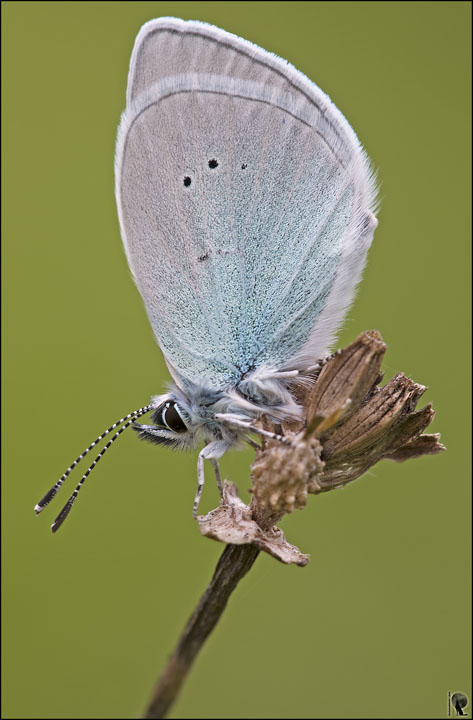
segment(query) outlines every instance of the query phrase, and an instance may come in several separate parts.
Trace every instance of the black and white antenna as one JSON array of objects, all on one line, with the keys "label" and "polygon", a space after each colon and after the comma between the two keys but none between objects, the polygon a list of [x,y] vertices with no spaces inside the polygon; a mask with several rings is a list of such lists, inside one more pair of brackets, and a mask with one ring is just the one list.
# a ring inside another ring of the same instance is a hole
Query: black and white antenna
[{"label": "black and white antenna", "polygon": [[151,410],[153,405],[149,404],[128,414],[118,420],[94,440],[78,457],[55,484],[44,496],[34,508],[37,515],[49,504],[62,486],[70,473],[85,456],[108,434],[123,423],[125,423],[112,437],[104,447],[84,474],[73,493],[51,526],[52,533],[56,532],[62,524],[69,513],[78,494],[87,477],[111,445],[125,429],[131,425],[134,421]]}]

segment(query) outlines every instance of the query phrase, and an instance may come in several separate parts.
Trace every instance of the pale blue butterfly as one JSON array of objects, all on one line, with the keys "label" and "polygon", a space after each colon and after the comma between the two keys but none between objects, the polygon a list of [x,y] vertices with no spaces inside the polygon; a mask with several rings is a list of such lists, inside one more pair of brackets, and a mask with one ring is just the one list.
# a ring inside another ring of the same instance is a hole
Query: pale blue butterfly
[{"label": "pale blue butterfly", "polygon": [[[198,458],[198,489],[194,505],[195,516],[204,480],[204,459],[212,460],[220,483],[217,460],[230,448],[251,440],[249,432],[266,433],[252,424],[264,414],[275,423],[301,418],[301,409],[291,393],[291,384],[325,355],[355,293],[377,223],[375,216],[376,186],[368,159],[350,125],[328,97],[310,80],[284,60],[232,34],[200,22],[161,17],[144,24],[136,39],[130,64],[126,107],[119,127],[115,160],[117,204],[126,257],[174,383],[169,393],[153,397],[150,404],[118,420],[84,451],[34,509],[38,513],[48,504],[75,465],[108,433],[121,426],[88,470],[51,528],[56,531],[67,515],[85,479],[114,439],[131,424],[143,439],[178,448],[191,448],[205,442]],[[151,410],[154,425],[139,425],[135,420]]]}]

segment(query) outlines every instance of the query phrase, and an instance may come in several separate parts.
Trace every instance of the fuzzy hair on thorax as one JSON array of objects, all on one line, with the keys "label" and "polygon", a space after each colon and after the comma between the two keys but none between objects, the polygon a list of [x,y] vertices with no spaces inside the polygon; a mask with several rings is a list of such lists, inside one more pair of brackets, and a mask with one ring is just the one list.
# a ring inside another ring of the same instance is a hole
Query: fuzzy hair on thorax
[{"label": "fuzzy hair on thorax", "polygon": [[179,438],[181,449],[194,448],[202,441],[210,441],[221,439],[227,441],[230,447],[240,445],[248,431],[228,424],[218,419],[215,415],[224,414],[249,424],[265,415],[277,425],[283,421],[293,421],[301,418],[302,410],[291,393],[291,385],[296,379],[300,384],[301,378],[290,373],[280,372],[272,368],[263,367],[253,371],[230,388],[218,389],[190,383],[170,385],[169,394],[154,396],[151,401],[153,408],[157,408],[170,399],[175,402],[181,412],[188,431],[185,437]]}]

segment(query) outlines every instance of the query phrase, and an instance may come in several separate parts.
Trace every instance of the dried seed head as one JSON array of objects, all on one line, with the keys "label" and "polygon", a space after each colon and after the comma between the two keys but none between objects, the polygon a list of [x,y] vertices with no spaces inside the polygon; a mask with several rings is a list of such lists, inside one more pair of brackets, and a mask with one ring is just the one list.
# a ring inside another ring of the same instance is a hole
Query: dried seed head
[{"label": "dried seed head", "polygon": [[305,506],[308,494],[318,487],[317,480],[323,470],[324,464],[321,458],[322,446],[318,439],[314,436],[306,438],[301,434],[287,433],[286,437],[291,439],[291,445],[286,445],[273,440],[269,443],[264,451],[259,452],[257,458],[252,466],[252,491],[253,497],[252,506],[257,518],[266,526],[277,521],[286,514]]},{"label": "dried seed head", "polygon": [[[415,407],[425,388],[400,373],[382,388],[376,387],[382,378],[380,367],[386,348],[377,330],[364,333],[348,347],[323,360],[315,371],[303,378],[294,391],[296,399],[305,409],[303,422],[283,423],[282,428],[287,443],[274,440],[266,441],[252,466],[252,501],[248,508],[227,485],[220,508],[198,520],[203,534],[225,542],[253,544],[282,561],[302,565],[308,563],[308,557],[286,541],[280,529],[273,526],[286,514],[305,506],[308,494],[316,494],[341,487],[359,477],[382,458],[399,462],[425,454],[435,454],[445,449],[439,441],[439,435],[422,434],[435,415],[430,404],[416,412]],[[275,431],[266,417],[263,421],[263,429]]]}]

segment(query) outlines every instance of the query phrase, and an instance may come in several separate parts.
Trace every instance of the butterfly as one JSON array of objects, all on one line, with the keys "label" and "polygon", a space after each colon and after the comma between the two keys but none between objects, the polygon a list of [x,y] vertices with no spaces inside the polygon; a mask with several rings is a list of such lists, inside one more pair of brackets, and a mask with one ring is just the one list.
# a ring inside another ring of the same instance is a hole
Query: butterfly
[{"label": "butterfly", "polygon": [[[36,506],[37,514],[51,501],[77,463],[105,436],[119,427],[83,477],[51,528],[56,532],[68,514],[87,476],[116,438],[131,425],[141,439],[182,450],[204,445],[198,456],[198,487],[194,503],[195,518],[204,482],[204,460],[212,462],[221,488],[218,461],[229,448],[253,442],[251,433],[275,435],[253,424],[264,415],[274,423],[301,419],[301,408],[294,397],[293,386],[327,351],[356,291],[376,226],[376,182],[367,157],[352,128],[327,95],[288,62],[243,39],[209,24],[163,17],[144,24],[136,38],[129,70],[126,105],[118,131],[115,161],[116,194],[121,233],[128,263],[173,381],[168,393],[152,397],[151,402],[120,419],[99,436],[76,460]],[[150,425],[136,422],[145,413],[152,413]]]}]

